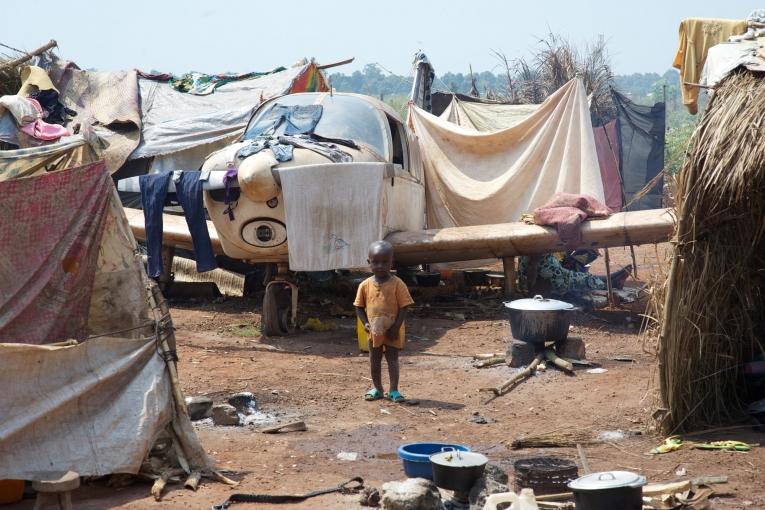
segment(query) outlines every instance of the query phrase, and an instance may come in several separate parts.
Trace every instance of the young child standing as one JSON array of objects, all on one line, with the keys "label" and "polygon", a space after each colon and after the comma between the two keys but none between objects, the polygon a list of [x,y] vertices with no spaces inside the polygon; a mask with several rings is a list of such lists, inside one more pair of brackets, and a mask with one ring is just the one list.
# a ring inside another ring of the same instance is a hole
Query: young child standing
[{"label": "young child standing", "polygon": [[413,301],[404,282],[390,272],[392,267],[394,251],[392,245],[385,241],[376,241],[370,245],[368,262],[373,275],[362,282],[359,286],[354,304],[358,317],[369,335],[371,375],[374,387],[365,394],[365,400],[376,400],[382,398],[384,394],[381,372],[383,355],[387,361],[390,383],[390,390],[386,395],[392,402],[401,402],[406,399],[398,390],[399,374],[399,352],[404,346],[404,332],[402,328],[406,315],[406,309]]}]

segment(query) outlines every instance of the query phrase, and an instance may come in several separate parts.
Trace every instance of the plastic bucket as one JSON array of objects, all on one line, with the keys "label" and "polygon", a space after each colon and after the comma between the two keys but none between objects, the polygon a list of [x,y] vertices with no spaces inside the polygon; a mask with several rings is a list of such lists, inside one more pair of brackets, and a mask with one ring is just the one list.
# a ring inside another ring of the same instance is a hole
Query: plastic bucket
[{"label": "plastic bucket", "polygon": [[443,443],[411,443],[402,445],[397,449],[398,456],[402,459],[405,474],[410,478],[424,478],[433,481],[433,474],[430,459],[431,455],[441,452],[443,448],[452,448],[466,452],[471,451],[467,446],[463,445]]}]

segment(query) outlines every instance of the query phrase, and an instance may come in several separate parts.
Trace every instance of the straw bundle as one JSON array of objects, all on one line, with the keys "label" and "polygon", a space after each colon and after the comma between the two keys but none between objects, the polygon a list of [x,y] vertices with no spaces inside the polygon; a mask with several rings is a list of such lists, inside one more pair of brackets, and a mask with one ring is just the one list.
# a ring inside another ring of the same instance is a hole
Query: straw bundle
[{"label": "straw bundle", "polygon": [[765,145],[762,141],[765,129],[765,80],[749,72],[742,72],[729,77],[721,84],[690,142],[690,148],[678,182],[677,210],[678,214],[672,263],[664,291],[666,299],[660,308],[659,365],[660,390],[664,407],[669,411],[661,425],[665,432],[670,433],[723,423],[735,418],[742,410],[743,363],[763,346],[764,313],[763,286],[765,274]]}]

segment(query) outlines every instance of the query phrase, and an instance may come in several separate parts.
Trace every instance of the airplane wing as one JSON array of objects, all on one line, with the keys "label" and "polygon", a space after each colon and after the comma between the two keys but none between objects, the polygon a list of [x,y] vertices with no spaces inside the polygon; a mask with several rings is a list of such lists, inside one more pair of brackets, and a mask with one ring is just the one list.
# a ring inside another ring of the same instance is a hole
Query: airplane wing
[{"label": "airplane wing", "polygon": [[[537,254],[565,249],[555,229],[523,223],[496,224],[391,233],[386,239],[394,245],[397,262],[408,265],[428,263],[510,257]],[[668,241],[674,231],[675,219],[669,208],[617,213],[608,218],[586,221],[581,224],[582,238],[581,248],[596,248],[635,245]],[[163,243],[186,249],[193,249],[191,236],[184,217],[165,214],[163,218]],[[124,208],[131,228],[137,240],[146,240],[143,210]],[[219,237],[212,222],[208,220],[207,225],[215,254],[223,254]]]},{"label": "airplane wing", "polygon": [[[406,265],[413,264],[501,258],[566,250],[555,229],[521,222],[392,233],[385,238],[394,245],[396,261]],[[582,242],[578,248],[594,248],[635,245],[668,241],[673,232],[675,222],[669,208],[616,213],[607,218],[586,221],[581,224]]]}]

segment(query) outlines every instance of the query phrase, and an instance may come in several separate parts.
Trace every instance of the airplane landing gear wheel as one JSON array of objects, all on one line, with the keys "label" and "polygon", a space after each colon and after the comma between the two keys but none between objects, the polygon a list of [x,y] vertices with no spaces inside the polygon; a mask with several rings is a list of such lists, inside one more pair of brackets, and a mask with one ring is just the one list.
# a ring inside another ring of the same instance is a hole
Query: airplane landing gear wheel
[{"label": "airplane landing gear wheel", "polygon": [[273,281],[267,286],[263,302],[262,315],[263,333],[267,336],[284,336],[293,333],[295,329],[295,325],[293,321],[293,293],[297,292],[296,288],[286,281]]}]

